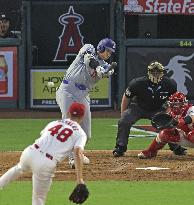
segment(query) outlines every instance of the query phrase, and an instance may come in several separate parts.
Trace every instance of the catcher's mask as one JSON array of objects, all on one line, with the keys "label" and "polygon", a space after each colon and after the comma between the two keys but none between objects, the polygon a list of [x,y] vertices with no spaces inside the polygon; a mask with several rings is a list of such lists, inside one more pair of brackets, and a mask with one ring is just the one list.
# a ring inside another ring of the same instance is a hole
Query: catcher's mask
[{"label": "catcher's mask", "polygon": [[171,110],[173,114],[178,115],[182,115],[187,108],[188,106],[188,100],[187,100],[185,95],[181,92],[177,92],[175,93],[169,97],[169,99],[168,103]]},{"label": "catcher's mask", "polygon": [[148,67],[148,77],[152,83],[158,84],[161,81],[164,74],[164,68],[162,64],[156,61],[154,62],[152,62]]}]

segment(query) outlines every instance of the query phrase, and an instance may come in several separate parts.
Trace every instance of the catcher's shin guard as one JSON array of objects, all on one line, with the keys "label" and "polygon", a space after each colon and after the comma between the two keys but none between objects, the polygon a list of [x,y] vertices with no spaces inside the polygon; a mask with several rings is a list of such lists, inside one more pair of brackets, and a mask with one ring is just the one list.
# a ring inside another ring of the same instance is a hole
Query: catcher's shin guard
[{"label": "catcher's shin guard", "polygon": [[186,139],[192,143],[194,143],[194,130],[191,131],[187,134]]},{"label": "catcher's shin guard", "polygon": [[170,143],[168,142],[176,143],[180,141],[180,137],[179,133],[177,129],[166,129],[162,130],[159,134],[158,137],[161,142]]},{"label": "catcher's shin guard", "polygon": [[153,152],[157,151],[161,149],[165,146],[166,143],[164,142],[157,142],[156,139],[156,137],[152,142],[148,149]]},{"label": "catcher's shin guard", "polygon": [[157,142],[156,139],[156,137],[152,142],[148,149],[147,150],[143,150],[142,152],[138,154],[138,158],[142,159],[146,159],[156,157],[157,155],[158,150],[162,149],[165,145],[167,143],[161,142]]},{"label": "catcher's shin guard", "polygon": [[179,133],[177,129],[166,129],[162,130],[159,134],[158,137],[161,142],[165,142],[168,143],[170,150],[176,155],[185,155],[186,153],[186,149],[182,147],[181,146],[176,144],[176,143],[180,141],[180,137]]}]

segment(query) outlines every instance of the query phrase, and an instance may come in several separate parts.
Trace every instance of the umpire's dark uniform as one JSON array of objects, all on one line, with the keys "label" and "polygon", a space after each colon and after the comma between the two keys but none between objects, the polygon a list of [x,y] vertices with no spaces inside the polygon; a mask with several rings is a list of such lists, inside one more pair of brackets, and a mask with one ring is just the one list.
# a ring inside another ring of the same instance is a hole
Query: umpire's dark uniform
[{"label": "umpire's dark uniform", "polygon": [[[121,118],[118,123],[118,131],[116,139],[116,144],[114,152],[113,150],[113,155],[119,157],[117,156],[122,156],[127,149],[128,139],[131,127],[135,123],[142,118],[151,119],[154,114],[161,111],[165,111],[165,104],[171,94],[175,93],[177,90],[177,85],[175,81],[164,76],[161,81],[157,84],[151,82],[147,75],[142,77],[136,78],[131,81],[130,82],[124,94],[124,98],[125,96],[129,102],[128,108],[123,112]],[[170,146],[171,150],[175,148]],[[174,147],[175,145],[170,144]],[[183,147],[178,146],[181,148]]]}]

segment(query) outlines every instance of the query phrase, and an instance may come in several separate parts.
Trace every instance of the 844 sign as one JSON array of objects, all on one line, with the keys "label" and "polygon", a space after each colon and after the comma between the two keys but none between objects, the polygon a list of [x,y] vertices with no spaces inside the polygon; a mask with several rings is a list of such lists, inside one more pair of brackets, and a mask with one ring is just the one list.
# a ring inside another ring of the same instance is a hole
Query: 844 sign
[{"label": "844 sign", "polygon": [[182,47],[192,47],[193,43],[192,45],[192,41],[184,40],[183,40],[179,42],[179,46]]}]

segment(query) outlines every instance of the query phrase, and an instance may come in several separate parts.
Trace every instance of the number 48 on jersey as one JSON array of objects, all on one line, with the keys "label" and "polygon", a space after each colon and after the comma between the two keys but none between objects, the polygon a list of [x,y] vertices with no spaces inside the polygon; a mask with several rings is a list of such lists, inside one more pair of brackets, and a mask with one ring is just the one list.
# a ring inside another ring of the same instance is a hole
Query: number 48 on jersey
[{"label": "number 48 on jersey", "polygon": [[60,125],[57,125],[47,130],[51,132],[50,135],[54,136],[52,137],[56,136],[56,139],[60,141],[60,142],[64,142],[67,141],[68,138],[72,135],[73,131],[71,129],[67,128],[65,128],[60,131],[58,130],[62,129],[60,128],[64,126]]}]

